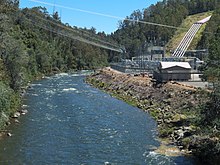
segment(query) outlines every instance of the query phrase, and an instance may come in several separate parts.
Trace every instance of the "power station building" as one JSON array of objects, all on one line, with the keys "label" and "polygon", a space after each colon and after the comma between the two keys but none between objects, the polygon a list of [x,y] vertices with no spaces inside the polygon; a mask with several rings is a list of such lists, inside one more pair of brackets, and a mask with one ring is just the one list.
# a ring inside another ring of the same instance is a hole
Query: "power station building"
[{"label": "power station building", "polygon": [[153,76],[157,81],[164,82],[173,80],[176,81],[189,81],[187,80],[191,79],[191,67],[189,63],[187,62],[160,62],[159,67],[154,71]]}]

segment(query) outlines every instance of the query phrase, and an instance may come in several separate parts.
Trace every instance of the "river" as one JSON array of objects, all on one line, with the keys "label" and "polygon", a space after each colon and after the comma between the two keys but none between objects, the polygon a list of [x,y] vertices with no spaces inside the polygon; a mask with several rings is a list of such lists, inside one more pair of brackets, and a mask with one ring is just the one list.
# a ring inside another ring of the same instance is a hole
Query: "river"
[{"label": "river", "polygon": [[154,148],[158,147],[161,143],[157,140],[157,126],[155,121],[148,114],[137,108],[129,105],[120,100],[116,99],[105,93],[88,85],[84,81],[85,76],[78,74],[66,75],[65,73],[34,82],[25,97],[24,102],[27,106],[28,114],[19,118],[20,124],[12,124],[9,128],[13,136],[0,141],[0,164],[23,164],[28,165],[32,164],[41,165],[51,164],[92,165],[112,164],[127,165],[154,165],[193,164],[191,159],[182,156],[176,157],[169,157],[158,154],[154,152]]}]

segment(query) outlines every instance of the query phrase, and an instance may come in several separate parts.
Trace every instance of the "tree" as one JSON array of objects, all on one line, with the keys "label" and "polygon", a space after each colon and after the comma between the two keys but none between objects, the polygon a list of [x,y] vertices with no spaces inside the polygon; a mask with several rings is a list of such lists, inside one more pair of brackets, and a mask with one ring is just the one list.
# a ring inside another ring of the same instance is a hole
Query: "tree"
[{"label": "tree", "polygon": [[212,127],[214,127],[220,131],[220,49],[219,45],[220,41],[220,27],[219,25],[216,35],[211,42],[209,49],[209,54],[206,67],[205,75],[209,82],[211,82],[213,85],[213,90],[210,95],[210,99],[209,100],[202,111],[203,121],[204,122]]},{"label": "tree", "polygon": [[61,21],[61,17],[60,19],[58,12],[56,12],[58,11],[54,12],[52,16],[56,21],[60,22]]}]

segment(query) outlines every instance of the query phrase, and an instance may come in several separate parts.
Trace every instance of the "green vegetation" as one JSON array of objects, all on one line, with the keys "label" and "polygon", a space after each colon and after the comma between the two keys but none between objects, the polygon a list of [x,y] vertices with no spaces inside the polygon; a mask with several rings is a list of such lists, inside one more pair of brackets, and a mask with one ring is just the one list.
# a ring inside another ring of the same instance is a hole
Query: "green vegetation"
[{"label": "green vegetation", "polygon": [[14,91],[4,84],[5,83],[0,82],[0,128],[2,128],[9,119],[8,117],[18,109],[16,108],[20,105],[20,101],[18,95],[16,95]]},{"label": "green vegetation", "polygon": [[[177,43],[181,43],[180,42],[184,36],[187,31],[189,30],[192,25],[192,24],[209,16],[212,15],[213,12],[209,11],[209,12],[200,13],[193,15],[188,16],[187,18],[183,20],[182,25],[181,23],[180,28],[184,28],[182,29],[178,29],[175,33],[173,37],[169,41],[166,45],[166,49],[168,52],[176,49],[177,45]],[[192,42],[189,48],[189,50],[197,49],[196,48],[198,43],[201,39],[202,35],[202,33],[205,29],[206,25],[205,23],[198,32]]]},{"label": "green vegetation", "polygon": [[[147,44],[164,46],[168,43],[168,50],[172,49],[183,36],[185,31],[171,28],[140,23],[139,21],[152,22],[177,27],[183,27],[187,29],[195,22],[204,18],[212,13],[212,17],[210,21],[202,27],[192,44],[190,49],[200,48],[199,49],[209,48],[209,56],[205,65],[202,69],[206,72],[204,78],[213,83],[213,91],[209,93],[205,100],[199,108],[191,109],[194,104],[193,102],[186,103],[182,98],[177,108],[173,102],[172,109],[178,109],[174,111],[169,111],[171,102],[165,99],[157,101],[159,104],[149,101],[149,96],[143,100],[139,98],[135,98],[136,94],[132,95],[130,89],[126,89],[126,95],[121,92],[122,89],[112,89],[112,94],[126,101],[130,104],[146,110],[157,120],[164,120],[159,129],[160,134],[164,136],[172,135],[178,124],[185,124],[195,131],[195,137],[191,138],[187,137],[182,140],[182,145],[191,147],[196,151],[192,151],[199,157],[202,157],[209,162],[220,158],[220,77],[220,4],[219,0],[164,0],[141,11],[137,10],[120,23],[119,29],[113,34],[109,36],[104,33],[96,33],[95,28],[85,29],[70,26],[62,23],[58,14],[56,11],[51,17],[45,8],[37,7],[30,9],[19,10],[19,0],[1,0],[0,3],[0,127],[4,126],[10,115],[16,111],[20,104],[20,94],[28,82],[44,75],[49,75],[65,71],[87,69],[96,69],[108,65],[108,62],[119,60],[120,54],[96,47],[84,42],[79,42],[80,37],[89,41],[93,38],[104,39],[110,42],[115,41],[120,45],[124,45],[127,53],[126,56],[129,58],[138,54],[146,48]],[[105,89],[109,87],[108,83],[92,79],[92,84],[96,84],[100,88]],[[163,109],[164,115],[160,108],[165,104],[169,104],[167,109]],[[168,119],[173,119],[171,124]],[[168,126],[163,123],[168,123]]]},{"label": "green vegetation", "polygon": [[201,128],[200,134],[204,138],[199,140],[202,142],[197,147],[197,152],[199,156],[205,158],[210,162],[217,157],[217,161],[220,162],[220,128],[220,49],[219,45],[220,41],[220,11],[219,9],[215,11],[213,20],[212,21],[207,28],[208,31],[213,30],[209,35],[205,34],[203,39],[209,44],[209,54],[206,65],[203,68],[205,72],[204,76],[209,82],[213,84],[213,88],[212,92],[208,96],[208,100],[206,104],[202,104],[200,108],[200,114],[198,118],[198,124]]},{"label": "green vegetation", "polygon": [[[144,9],[143,11],[137,10],[133,12],[130,16],[127,16],[127,19],[134,20],[133,22],[126,20],[121,22],[118,30],[114,33],[113,38],[126,48],[127,54],[126,53],[127,59],[137,55],[145,50],[148,45],[164,46],[169,42],[168,50],[173,49],[177,43],[169,43],[170,39],[175,35],[176,29],[174,28],[170,28],[145,24],[138,22],[139,21],[151,22],[177,27],[185,27],[188,31],[188,25],[183,25],[183,20],[189,16],[193,17],[191,24],[189,21],[190,26],[194,22],[194,18],[197,21],[204,17],[202,16],[209,16],[209,11],[214,11],[212,10],[218,9],[218,5],[220,2],[217,0],[164,0],[158,2],[154,5],[152,5],[148,8]],[[201,41],[200,44],[193,44],[191,48],[199,47],[201,45]],[[205,43],[199,48],[203,49],[209,47]],[[181,34],[180,38],[182,38],[184,34]],[[200,35],[198,35],[198,40],[200,40]],[[203,14],[197,14],[201,12]],[[196,43],[199,41],[193,41]]]},{"label": "green vegetation", "polygon": [[[205,64],[202,69],[206,72],[204,78],[214,85],[212,92],[208,93],[201,91],[199,95],[204,97],[204,102],[200,104],[200,107],[196,108],[192,108],[192,106],[187,105],[185,109],[181,107],[178,113],[185,115],[185,119],[176,119],[185,123],[190,123],[190,128],[195,128],[194,137],[192,138],[186,137],[181,142],[183,146],[187,146],[187,148],[193,148],[193,154],[202,159],[203,163],[212,164],[218,164],[220,160],[220,91],[220,49],[219,45],[220,41],[220,2],[215,0],[198,0],[184,1],[164,0],[146,9],[142,12],[138,11],[134,11],[128,19],[139,20],[165,24],[175,26],[185,27],[187,31],[193,23],[206,17],[212,14],[211,20],[200,29],[193,41],[189,49],[209,49],[209,55]],[[158,27],[149,25],[144,25],[137,22],[130,22],[125,20],[121,24],[119,30],[116,31],[113,37],[120,43],[125,46],[128,53],[127,56],[128,58],[136,55],[145,49],[143,43],[149,43],[157,45],[164,45],[167,43],[167,49],[169,50],[174,49],[177,43],[183,38],[185,31],[183,30],[175,30],[162,27]],[[169,127],[165,126],[159,128],[160,135],[165,136],[169,135],[173,132],[174,126]],[[156,119],[160,116],[160,112],[157,109],[148,111]],[[172,11],[177,13],[173,15]]]},{"label": "green vegetation", "polygon": [[20,96],[28,82],[45,75],[50,75],[61,72],[65,72],[73,70],[90,69],[96,69],[108,65],[108,55],[110,51],[97,47],[91,45],[84,42],[79,42],[79,39],[85,38],[84,39],[89,42],[94,38],[97,40],[102,39],[111,43],[111,38],[104,33],[96,33],[95,28],[87,29],[83,29],[75,27],[72,27],[67,24],[62,23],[57,12],[50,16],[46,9],[41,7],[35,7],[31,9],[24,9],[22,10],[18,8],[19,4],[19,0],[1,0],[0,3],[0,127],[4,126],[5,122],[8,118],[20,105]]}]

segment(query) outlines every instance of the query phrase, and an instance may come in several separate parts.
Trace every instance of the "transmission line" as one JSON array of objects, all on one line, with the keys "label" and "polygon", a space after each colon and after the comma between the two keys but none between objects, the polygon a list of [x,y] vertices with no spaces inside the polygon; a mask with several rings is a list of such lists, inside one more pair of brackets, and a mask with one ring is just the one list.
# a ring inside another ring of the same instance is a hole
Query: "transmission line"
[{"label": "transmission line", "polygon": [[[57,34],[62,36],[70,38],[76,40],[89,44],[95,46],[110,50],[122,53],[122,50],[118,48],[114,48],[101,44],[90,41],[79,36],[74,36],[72,32],[72,35],[71,33],[67,34],[68,33],[64,34],[64,33],[60,31],[59,33],[57,30],[53,30],[50,28],[49,28],[45,25],[43,26],[38,23],[35,21],[31,19],[27,18],[25,18],[29,20],[28,21],[32,22],[33,25],[39,27],[43,29]],[[67,26],[63,26],[59,24],[56,25],[60,25],[61,27],[65,27]],[[42,20],[49,21],[47,20],[46,20],[42,18]],[[24,14],[24,15],[28,16],[25,14]],[[70,30],[70,28],[67,29]]]},{"label": "transmission line", "polygon": [[[42,20],[46,22],[46,23],[49,22],[54,25],[57,26],[62,27],[60,28],[66,29],[75,33],[77,33],[85,36],[86,37],[91,38],[89,39],[95,40],[102,43],[109,45],[113,47],[117,47],[118,49],[119,45],[114,44],[110,42],[105,41],[101,39],[97,38],[98,37],[93,35],[93,34],[86,31],[84,31],[80,29],[80,30],[82,33],[79,32],[79,29],[75,30],[74,28],[71,28],[61,24],[62,23],[58,23],[48,19],[42,18],[42,14],[41,16],[37,16],[41,14],[40,13],[32,10],[33,13],[34,11],[35,15],[33,16],[32,13],[29,12],[30,16],[31,15],[34,17],[37,17]],[[86,35],[87,34],[89,35]]]},{"label": "transmission line", "polygon": [[[69,7],[61,5],[54,4],[46,2],[45,2],[38,0],[28,0],[30,1],[38,3],[43,4],[50,6],[55,6],[57,7],[66,9],[76,11],[90,14],[95,15],[111,18],[119,20],[125,20],[131,22],[135,22],[139,23],[146,24],[154,26],[158,26],[163,27],[175,29],[186,30],[187,30],[189,29],[184,27],[180,27],[169,25],[163,24],[151,22],[139,20],[135,20],[127,18],[125,18],[117,16],[96,12],[85,10],[80,9],[76,8]],[[219,34],[217,33],[205,32],[203,33],[210,34]]]},{"label": "transmission line", "polygon": [[136,22],[140,23],[145,24],[156,26],[171,28],[176,29],[182,29],[186,30],[188,28],[184,28],[168,25],[157,23],[145,21],[138,20],[128,19],[130,18],[125,18],[117,16],[106,14],[96,12],[85,10],[80,9],[76,8],[69,7],[61,5],[54,4],[50,3],[37,0],[28,0],[30,1],[38,3],[47,5],[51,6],[55,6],[61,8],[67,9],[70,10],[77,11],[90,14],[102,16],[111,18],[119,20],[126,20],[132,22]]}]

